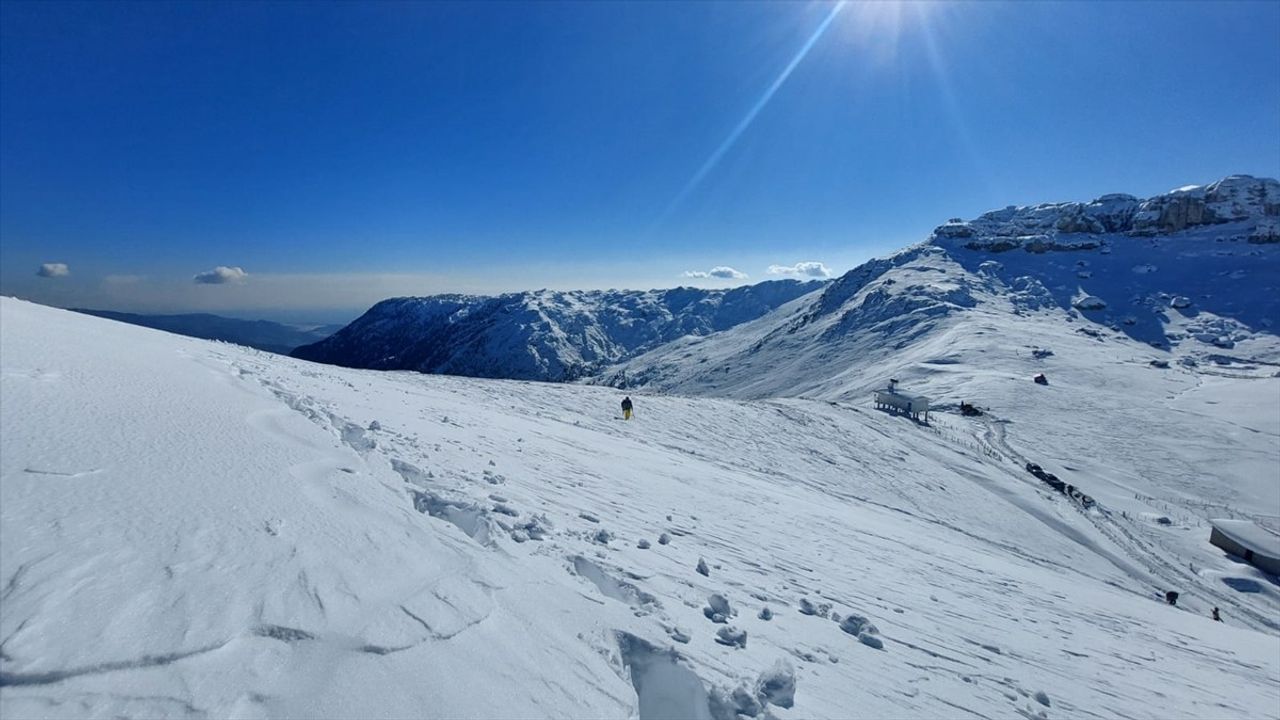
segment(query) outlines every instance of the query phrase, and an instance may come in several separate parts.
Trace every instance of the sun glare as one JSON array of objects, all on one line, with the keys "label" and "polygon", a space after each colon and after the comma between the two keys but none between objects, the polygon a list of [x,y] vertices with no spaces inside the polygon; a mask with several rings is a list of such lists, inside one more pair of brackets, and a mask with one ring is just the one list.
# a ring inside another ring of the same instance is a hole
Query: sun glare
[{"label": "sun glare", "polygon": [[839,25],[838,37],[841,41],[852,44],[866,52],[875,60],[889,62],[896,60],[899,54],[900,44],[904,36],[915,31],[925,30],[942,6],[935,2],[918,2],[906,0],[874,0],[866,2],[846,2]]}]

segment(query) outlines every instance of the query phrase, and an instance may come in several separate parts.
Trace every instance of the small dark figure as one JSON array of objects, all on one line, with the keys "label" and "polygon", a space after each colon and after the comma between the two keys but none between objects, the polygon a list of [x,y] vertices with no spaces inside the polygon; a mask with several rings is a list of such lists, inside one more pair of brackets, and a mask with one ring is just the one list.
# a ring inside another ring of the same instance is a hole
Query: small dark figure
[{"label": "small dark figure", "polygon": [[1047,377],[1043,373],[1035,375],[1033,379],[1036,384],[1044,385],[1048,385]]},{"label": "small dark figure", "polygon": [[1177,600],[1179,596],[1179,593],[1175,591],[1168,591],[1165,595],[1166,602],[1172,606],[1176,606]]},{"label": "small dark figure", "polygon": [[633,404],[628,395],[621,402],[621,407],[623,412],[624,420],[628,420],[631,419],[633,408]]},{"label": "small dark figure", "polygon": [[1212,616],[1213,620],[1219,622],[1223,622],[1220,616],[1219,609],[1217,606],[1212,609]]}]

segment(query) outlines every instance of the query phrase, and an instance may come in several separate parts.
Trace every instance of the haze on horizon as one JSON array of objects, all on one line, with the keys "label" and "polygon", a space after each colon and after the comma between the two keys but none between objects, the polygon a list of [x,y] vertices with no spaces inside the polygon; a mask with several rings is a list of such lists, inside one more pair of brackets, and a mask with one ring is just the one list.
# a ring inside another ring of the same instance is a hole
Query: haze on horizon
[{"label": "haze on horizon", "polygon": [[722,286],[788,277],[825,277],[920,239],[948,217],[970,217],[1003,205],[1090,199],[1110,191],[1149,195],[1234,174],[1280,176],[1280,3],[458,3],[3,3],[0,7],[0,293],[57,305],[145,312],[211,311],[226,314],[344,319],[386,296],[556,288]]}]

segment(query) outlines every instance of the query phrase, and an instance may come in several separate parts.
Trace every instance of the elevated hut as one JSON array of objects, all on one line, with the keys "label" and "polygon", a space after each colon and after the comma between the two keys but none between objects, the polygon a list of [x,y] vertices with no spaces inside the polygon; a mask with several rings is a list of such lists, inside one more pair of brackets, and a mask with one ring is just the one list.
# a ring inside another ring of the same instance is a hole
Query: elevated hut
[{"label": "elevated hut", "polygon": [[916,420],[927,422],[930,402],[928,397],[920,395],[908,394],[897,389],[898,381],[891,378],[887,387],[874,392],[874,404],[876,408],[904,414]]}]

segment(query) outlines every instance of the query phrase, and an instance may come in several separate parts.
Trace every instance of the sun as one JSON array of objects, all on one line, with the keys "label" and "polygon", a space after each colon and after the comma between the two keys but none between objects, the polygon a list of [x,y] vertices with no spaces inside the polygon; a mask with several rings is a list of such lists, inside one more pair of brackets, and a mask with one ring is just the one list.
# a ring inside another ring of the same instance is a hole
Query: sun
[{"label": "sun", "polygon": [[929,26],[943,7],[943,3],[918,0],[875,0],[856,2],[846,0],[839,3],[841,10],[837,37],[842,41],[853,45],[876,60],[887,61],[897,61],[903,38],[912,33],[929,33]]}]

